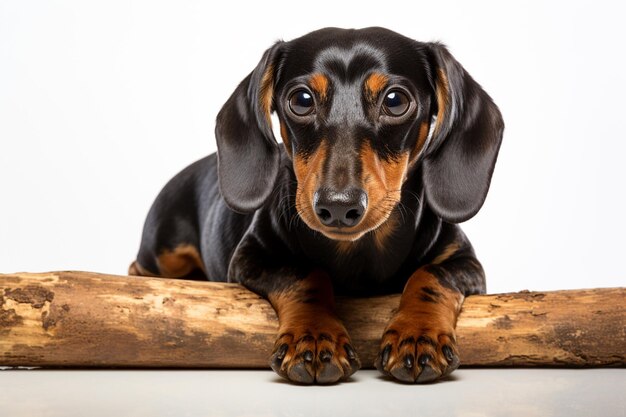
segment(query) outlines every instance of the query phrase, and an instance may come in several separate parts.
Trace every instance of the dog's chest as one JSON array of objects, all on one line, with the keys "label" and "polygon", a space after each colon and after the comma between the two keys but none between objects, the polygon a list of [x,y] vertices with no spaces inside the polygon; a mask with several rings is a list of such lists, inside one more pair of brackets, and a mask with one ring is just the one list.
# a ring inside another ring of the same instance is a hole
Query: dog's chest
[{"label": "dog's chest", "polygon": [[412,242],[408,239],[398,239],[388,247],[379,247],[373,242],[363,241],[356,244],[349,242],[330,242],[319,239],[311,239],[309,242],[305,241],[303,247],[307,261],[313,266],[322,268],[329,274],[338,294],[352,295],[386,293],[401,291],[403,283],[408,277],[403,276],[405,263],[409,260],[412,247]]}]

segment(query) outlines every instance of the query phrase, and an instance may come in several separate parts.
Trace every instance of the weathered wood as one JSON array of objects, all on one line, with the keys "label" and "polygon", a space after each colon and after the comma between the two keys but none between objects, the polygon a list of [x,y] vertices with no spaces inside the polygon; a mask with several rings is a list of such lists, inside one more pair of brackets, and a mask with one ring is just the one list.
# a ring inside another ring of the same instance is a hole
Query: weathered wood
[{"label": "weathered wood", "polygon": [[[277,317],[268,302],[238,285],[153,278],[124,277],[82,272],[52,272],[48,273],[0,275],[0,366],[136,367],[227,368],[266,368],[277,330]],[[458,337],[463,365],[485,366],[626,366],[626,288],[547,292],[529,292],[467,297],[458,324]],[[382,331],[398,302],[398,295],[362,299],[339,299],[337,305],[364,365],[370,367],[374,360]]]}]

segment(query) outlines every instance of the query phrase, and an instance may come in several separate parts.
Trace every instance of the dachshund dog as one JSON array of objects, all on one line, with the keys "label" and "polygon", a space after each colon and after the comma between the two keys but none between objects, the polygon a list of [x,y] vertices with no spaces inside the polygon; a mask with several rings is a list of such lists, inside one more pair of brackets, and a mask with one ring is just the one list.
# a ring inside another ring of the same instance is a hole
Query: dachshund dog
[{"label": "dachshund dog", "polygon": [[[334,294],[361,296],[402,292],[399,306],[383,332],[375,367],[389,377],[405,382],[428,382],[446,376],[460,365],[454,327],[465,295],[485,293],[485,274],[469,242],[457,224],[475,216],[486,198],[505,126],[499,110],[490,97],[441,44],[418,42],[381,27],[352,30],[325,28],[288,42],[279,41],[266,51],[256,68],[239,84],[216,118],[217,153],[195,162],[173,178],[162,190],[148,214],[138,255],[129,274],[187,278],[200,276],[207,280],[237,282],[270,301],[279,318],[279,332],[269,364],[280,376],[301,384],[332,383],[349,378],[361,365],[346,329],[335,312]],[[273,136],[271,113],[277,112],[283,145]]]}]

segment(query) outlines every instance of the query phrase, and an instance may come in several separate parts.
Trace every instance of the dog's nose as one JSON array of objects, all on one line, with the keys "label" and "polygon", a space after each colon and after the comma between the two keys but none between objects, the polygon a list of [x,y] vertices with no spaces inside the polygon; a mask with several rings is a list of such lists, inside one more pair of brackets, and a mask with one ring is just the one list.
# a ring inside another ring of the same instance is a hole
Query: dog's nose
[{"label": "dog's nose", "polygon": [[349,189],[339,192],[326,188],[319,188],[314,195],[314,205],[315,213],[323,225],[331,227],[349,227],[354,226],[360,222],[367,206],[367,195],[364,190],[356,188]]}]

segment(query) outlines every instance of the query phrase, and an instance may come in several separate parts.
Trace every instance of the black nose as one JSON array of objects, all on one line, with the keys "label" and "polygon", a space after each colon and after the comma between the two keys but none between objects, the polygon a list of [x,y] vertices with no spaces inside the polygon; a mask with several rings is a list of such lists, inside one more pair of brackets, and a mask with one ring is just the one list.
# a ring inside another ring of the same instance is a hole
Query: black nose
[{"label": "black nose", "polygon": [[314,197],[314,207],[316,214],[323,225],[334,227],[349,227],[354,226],[360,222],[367,206],[367,195],[364,190],[355,188],[349,189],[339,192],[326,188],[321,188],[316,191]]}]

